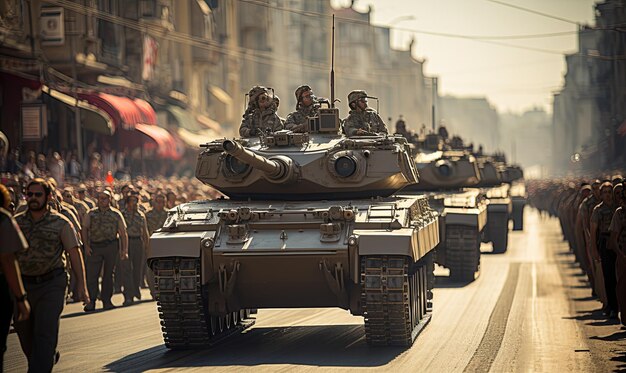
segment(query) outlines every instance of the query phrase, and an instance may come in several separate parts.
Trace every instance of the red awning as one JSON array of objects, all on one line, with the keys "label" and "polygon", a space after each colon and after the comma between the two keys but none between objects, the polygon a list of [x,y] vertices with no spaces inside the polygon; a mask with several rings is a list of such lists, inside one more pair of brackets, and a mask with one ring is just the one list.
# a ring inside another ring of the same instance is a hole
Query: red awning
[{"label": "red awning", "polygon": [[158,157],[161,158],[167,158],[176,160],[180,159],[182,155],[178,151],[175,140],[166,129],[148,124],[135,124],[135,134],[141,133],[142,141],[144,148],[150,150],[150,149],[155,150]]},{"label": "red awning", "polygon": [[148,102],[144,100],[139,98],[135,98],[134,101],[135,104],[138,108],[144,120],[141,122],[146,124],[157,125],[157,116],[152,106]]},{"label": "red awning", "polygon": [[94,94],[79,94],[80,98],[85,100],[91,104],[100,108],[110,115],[113,120],[116,127],[121,127],[128,130],[133,129],[136,124],[144,122],[142,115],[140,110],[133,100],[129,98],[103,93],[96,93]]}]

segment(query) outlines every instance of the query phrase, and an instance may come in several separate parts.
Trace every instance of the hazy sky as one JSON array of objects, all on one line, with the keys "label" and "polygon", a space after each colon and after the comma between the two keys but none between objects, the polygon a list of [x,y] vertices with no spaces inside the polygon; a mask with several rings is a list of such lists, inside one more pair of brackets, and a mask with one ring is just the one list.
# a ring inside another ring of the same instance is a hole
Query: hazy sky
[{"label": "hazy sky", "polygon": [[[577,50],[577,25],[530,13],[485,0],[357,0],[355,8],[361,11],[366,11],[369,5],[373,6],[372,23],[379,25],[392,25],[392,46],[398,49],[406,49],[412,36],[416,38],[414,57],[426,60],[425,74],[439,76],[439,91],[441,95],[470,96],[486,97],[501,112],[511,111],[519,113],[537,106],[552,112],[552,94],[561,88],[566,67],[562,53],[570,53]],[[573,21],[594,25],[594,0],[498,0],[504,2]],[[411,32],[405,29],[474,36],[496,36],[529,35],[570,32],[570,34],[551,37],[511,40],[493,40],[497,42],[547,50],[560,53],[546,53],[514,48],[458,38],[443,37]],[[349,6],[350,0],[332,0],[333,6]]]}]

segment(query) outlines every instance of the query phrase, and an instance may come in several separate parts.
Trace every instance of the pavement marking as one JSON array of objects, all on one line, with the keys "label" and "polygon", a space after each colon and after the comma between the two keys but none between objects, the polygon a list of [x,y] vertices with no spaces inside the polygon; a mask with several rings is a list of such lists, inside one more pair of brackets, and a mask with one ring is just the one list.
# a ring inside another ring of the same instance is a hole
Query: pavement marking
[{"label": "pavement marking", "polygon": [[487,328],[480,343],[471,359],[465,368],[463,372],[488,372],[500,349],[501,345],[506,329],[507,321],[515,294],[515,290],[518,282],[521,263],[517,262],[510,264],[508,275],[497,302],[490,316]]}]

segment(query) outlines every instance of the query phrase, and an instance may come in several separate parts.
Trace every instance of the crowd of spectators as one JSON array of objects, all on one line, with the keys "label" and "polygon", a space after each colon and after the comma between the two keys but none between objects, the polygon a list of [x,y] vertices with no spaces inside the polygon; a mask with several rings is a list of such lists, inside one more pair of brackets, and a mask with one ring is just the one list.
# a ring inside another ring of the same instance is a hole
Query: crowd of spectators
[{"label": "crowd of spectators", "polygon": [[592,293],[603,305],[602,311],[608,319],[619,320],[626,327],[626,190],[624,186],[624,179],[621,174],[613,173],[614,176],[604,176],[600,178],[579,178],[527,181],[527,188],[530,204],[543,213],[559,218],[563,235],[581,268],[587,277]]}]

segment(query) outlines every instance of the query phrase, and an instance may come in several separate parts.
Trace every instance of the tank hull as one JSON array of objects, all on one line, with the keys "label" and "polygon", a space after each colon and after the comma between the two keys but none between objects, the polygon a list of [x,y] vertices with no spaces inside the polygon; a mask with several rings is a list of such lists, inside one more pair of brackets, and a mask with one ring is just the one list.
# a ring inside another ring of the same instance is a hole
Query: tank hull
[{"label": "tank hull", "polygon": [[[341,307],[356,315],[364,315],[371,326],[366,332],[372,344],[394,344],[409,345],[430,314],[430,301],[433,278],[431,254],[439,242],[439,215],[430,208],[425,197],[391,197],[367,200],[309,201],[247,201],[219,200],[188,203],[170,211],[163,228],[152,235],[148,261],[163,284],[172,283],[162,293],[157,285],[157,300],[177,285],[175,269],[170,277],[158,268],[162,262],[194,260],[198,263],[197,276],[200,302],[205,320],[237,314],[242,310],[268,308]],[[376,296],[393,288],[373,286],[375,280],[364,287],[367,277],[398,276],[419,289],[410,291],[403,287],[399,290],[407,292],[405,305],[415,313],[406,327],[400,336],[381,332],[380,325],[389,325],[388,315],[374,313]],[[378,260],[399,263],[398,271],[406,271],[404,275],[382,273],[362,267],[363,262],[370,264]],[[172,318],[166,313],[161,313],[162,321]]]}]

